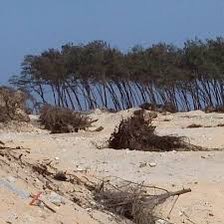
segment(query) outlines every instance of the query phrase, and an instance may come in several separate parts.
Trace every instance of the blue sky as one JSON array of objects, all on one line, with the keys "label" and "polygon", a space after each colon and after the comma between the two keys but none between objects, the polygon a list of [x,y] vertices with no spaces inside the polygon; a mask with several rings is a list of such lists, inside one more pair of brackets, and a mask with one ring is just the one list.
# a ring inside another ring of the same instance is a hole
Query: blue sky
[{"label": "blue sky", "polygon": [[224,36],[224,0],[64,0],[0,0],[0,83],[6,83],[9,77],[20,72],[20,63],[22,62],[24,55],[38,53],[48,48],[59,47],[63,44],[69,42],[79,43],[94,40],[103,40],[108,41],[111,45],[122,49],[127,50],[136,44],[141,44],[145,46],[161,41],[180,45],[187,39],[197,36],[202,39],[218,36]]}]

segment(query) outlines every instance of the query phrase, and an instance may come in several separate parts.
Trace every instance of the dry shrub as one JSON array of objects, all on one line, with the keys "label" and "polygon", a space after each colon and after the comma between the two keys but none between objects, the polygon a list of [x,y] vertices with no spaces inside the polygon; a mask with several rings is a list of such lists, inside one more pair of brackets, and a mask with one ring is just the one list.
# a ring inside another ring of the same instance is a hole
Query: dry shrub
[{"label": "dry shrub", "polygon": [[137,224],[155,224],[157,219],[154,211],[157,206],[163,203],[169,198],[173,196],[179,195],[190,192],[190,189],[184,189],[180,191],[170,192],[165,189],[160,188],[153,186],[149,186],[132,182],[127,180],[124,180],[120,178],[115,178],[119,181],[114,183],[114,178],[109,178],[111,180],[103,181],[99,189],[95,193],[95,200],[99,202],[103,206],[102,208],[122,217],[124,217],[132,221]]},{"label": "dry shrub", "polygon": [[147,112],[146,110],[142,109],[138,110],[137,110],[133,112],[133,115],[139,117],[143,117],[146,122],[147,122],[147,121],[151,123],[152,120],[158,117],[158,114],[157,113],[153,111]]},{"label": "dry shrub", "polygon": [[204,112],[207,113],[215,113],[213,112],[218,113],[224,113],[224,106],[222,105],[218,106],[215,107],[213,106],[209,106],[204,109]]},{"label": "dry shrub", "polygon": [[183,137],[172,136],[170,135],[163,136],[159,136],[155,134],[155,127],[151,123],[152,119],[145,119],[145,115],[144,111],[142,111],[129,118],[122,120],[119,125],[112,134],[109,140],[109,147],[115,149],[125,149],[127,148],[131,150],[152,151],[170,151],[175,149],[184,150],[182,149],[189,150],[198,150],[202,148],[200,147],[194,146],[190,144],[185,142]]},{"label": "dry shrub", "polygon": [[134,111],[133,115],[134,114],[136,116],[144,116],[144,119],[147,120],[152,121],[150,120],[154,119],[158,117],[158,115],[155,111],[147,112],[145,111],[147,110],[141,109],[139,110]]},{"label": "dry shrub", "polygon": [[188,125],[187,128],[199,128],[204,127],[202,125],[198,124],[190,124],[192,125]]},{"label": "dry shrub", "polygon": [[0,122],[19,121],[23,122],[27,122],[30,120],[28,115],[26,113],[26,106],[27,96],[24,92],[20,91],[17,91],[11,88],[7,87],[0,87]]},{"label": "dry shrub", "polygon": [[146,103],[144,103],[139,106],[142,109],[154,111],[162,113],[163,112],[167,112],[174,113],[178,112],[178,110],[175,105],[174,105],[171,103],[165,103],[164,105],[160,104]]},{"label": "dry shrub", "polygon": [[40,117],[39,119],[41,124],[47,129],[51,131],[51,133],[61,133],[78,132],[78,130],[84,130],[89,127],[90,127],[93,122],[95,122],[96,121],[92,121],[85,115],[80,114],[82,113],[75,112],[67,108],[55,107],[57,106],[44,105],[46,106],[43,106],[40,113]]},{"label": "dry shrub", "polygon": [[174,104],[170,103],[165,103],[165,105],[163,107],[163,111],[166,112],[174,113],[178,112],[178,110],[176,106]]}]

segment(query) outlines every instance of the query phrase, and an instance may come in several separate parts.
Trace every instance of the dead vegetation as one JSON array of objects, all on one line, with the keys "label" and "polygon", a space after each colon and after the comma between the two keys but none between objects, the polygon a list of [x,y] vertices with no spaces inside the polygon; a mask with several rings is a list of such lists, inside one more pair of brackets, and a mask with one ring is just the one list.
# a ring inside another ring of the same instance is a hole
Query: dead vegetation
[{"label": "dead vegetation", "polygon": [[207,125],[203,125],[205,126],[198,124],[192,124],[187,126],[186,128],[211,128],[220,127],[224,127],[224,124],[221,123],[215,126]]},{"label": "dead vegetation", "polygon": [[204,127],[202,125],[198,124],[190,124],[192,125],[188,125],[187,128],[199,128]]},{"label": "dead vegetation", "polygon": [[157,112],[152,111],[148,112],[147,113],[145,109],[141,109],[139,110],[135,110],[133,114],[136,116],[144,116],[145,121],[146,120],[150,120],[150,121],[158,117],[158,116]]},{"label": "dead vegetation", "polygon": [[11,88],[7,87],[0,87],[0,122],[6,123],[7,122],[12,121],[27,122],[30,120],[28,115],[26,113],[26,103],[27,97],[25,93],[21,91],[17,91]]},{"label": "dead vegetation", "polygon": [[[139,184],[126,180],[119,178],[115,177],[105,181],[103,181],[99,189],[95,194],[95,198],[103,207],[105,209],[111,212],[120,216],[125,217],[131,220],[137,224],[154,224],[158,218],[155,213],[154,209],[159,205],[165,202],[168,198],[180,195],[192,191],[189,189],[185,189],[178,191],[174,192],[170,192],[165,189],[153,186],[148,186],[143,184]],[[159,193],[155,194],[156,190]]]},{"label": "dead vegetation", "polygon": [[211,106],[209,106],[204,109],[204,112],[207,113],[224,113],[224,106],[222,105],[218,106],[215,106],[217,107]]},{"label": "dead vegetation", "polygon": [[163,104],[165,105],[161,104],[146,103],[142,104],[139,107],[142,109],[153,111],[160,112],[160,113],[165,112],[175,113],[179,111],[178,110],[175,105],[174,105],[171,103],[167,103]]},{"label": "dead vegetation", "polygon": [[51,133],[64,133],[77,132],[80,130],[85,130],[90,127],[91,127],[92,123],[96,121],[97,120],[90,120],[88,116],[82,114],[77,112],[75,112],[67,108],[62,108],[49,105],[44,105],[46,106],[43,106],[40,113],[40,117],[39,119],[41,124],[47,129],[51,131]]},{"label": "dead vegetation", "polygon": [[172,120],[170,119],[166,118],[162,121],[166,122],[170,122]]},{"label": "dead vegetation", "polygon": [[[122,220],[128,219],[137,224],[154,224],[158,218],[155,212],[155,208],[165,202],[168,198],[180,195],[191,191],[189,188],[174,192],[170,192],[165,189],[154,186],[149,186],[136,183],[116,177],[107,177],[106,180],[102,180],[92,177],[89,179],[86,174],[82,174],[73,172],[61,171],[54,167],[54,162],[50,160],[40,161],[32,161],[28,158],[29,150],[22,147],[11,148],[6,146],[3,142],[0,142],[0,167],[8,172],[12,175],[16,175],[20,179],[33,186],[39,193],[35,195],[30,192],[31,201],[29,204],[32,206],[38,206],[42,204],[42,209],[43,206],[53,213],[57,213],[57,209],[54,204],[45,197],[40,197],[41,194],[44,195],[50,192],[54,192],[69,201],[69,204],[76,204],[83,208],[90,208],[93,210],[97,210],[110,216],[111,219]],[[76,190],[74,192],[74,186]]]},{"label": "dead vegetation", "polygon": [[143,109],[138,111],[132,117],[122,120],[119,125],[112,134],[109,140],[109,147],[115,149],[125,149],[127,148],[131,150],[152,151],[161,151],[182,150],[201,150],[202,148],[198,146],[190,145],[192,144],[185,142],[186,138],[168,135],[164,136],[158,136],[155,132],[155,126],[152,125],[152,118],[145,113]]}]

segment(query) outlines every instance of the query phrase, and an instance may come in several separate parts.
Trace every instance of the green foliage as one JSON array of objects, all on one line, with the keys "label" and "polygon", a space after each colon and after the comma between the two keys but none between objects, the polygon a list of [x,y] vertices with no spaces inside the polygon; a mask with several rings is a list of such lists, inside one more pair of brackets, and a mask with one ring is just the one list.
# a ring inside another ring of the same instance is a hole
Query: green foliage
[{"label": "green foliage", "polygon": [[116,110],[124,109],[136,106],[145,103],[162,104],[164,105],[168,103],[180,110],[202,109],[209,106],[220,106],[224,105],[224,91],[223,87],[224,79],[224,40],[221,36],[215,39],[210,39],[203,41],[198,39],[186,41],[183,48],[179,48],[171,44],[159,43],[146,48],[139,45],[134,46],[129,52],[125,53],[116,48],[112,48],[110,45],[103,41],[94,41],[86,44],[74,45],[70,43],[65,45],[60,49],[50,49],[43,52],[39,55],[28,55],[23,59],[21,76],[11,78],[11,83],[18,87],[38,95],[43,103],[48,103],[50,96],[53,98],[55,106],[71,108],[75,110],[87,110],[101,107],[108,108],[112,107]]}]

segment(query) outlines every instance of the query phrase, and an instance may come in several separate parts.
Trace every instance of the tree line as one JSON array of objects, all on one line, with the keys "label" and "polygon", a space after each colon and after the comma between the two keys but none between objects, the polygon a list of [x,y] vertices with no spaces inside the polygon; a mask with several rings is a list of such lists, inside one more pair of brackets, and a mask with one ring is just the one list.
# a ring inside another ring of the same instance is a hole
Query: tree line
[{"label": "tree line", "polygon": [[189,40],[184,43],[183,47],[178,47],[172,44],[161,43],[155,44],[147,48],[137,45],[127,52],[123,52],[103,41],[95,41],[85,44],[80,44],[76,45],[71,43],[64,45],[59,49],[49,49],[44,51],[38,55],[26,55],[21,65],[21,73],[11,78],[9,82],[18,88],[35,95],[39,102],[45,104],[49,103],[61,107],[67,107],[76,110],[88,110],[96,108],[112,108],[116,110],[121,110],[140,105],[144,103],[160,104],[164,105],[169,104],[176,107],[180,111],[185,111],[203,109],[206,107],[216,107],[224,105],[224,38],[218,37],[214,39],[201,40],[199,39]]}]

